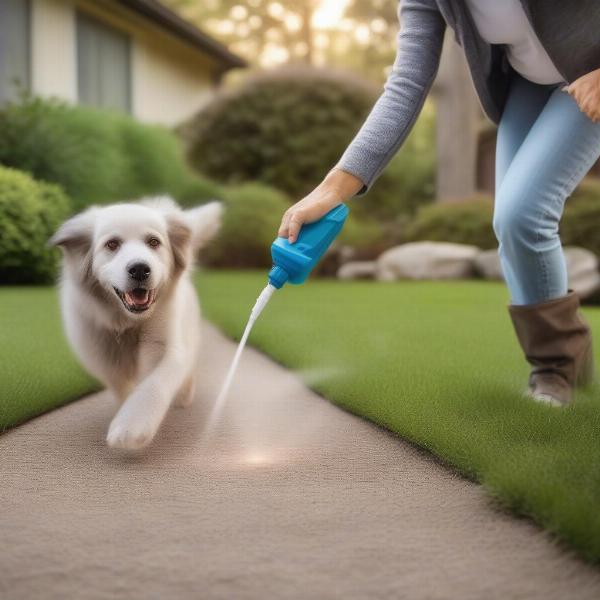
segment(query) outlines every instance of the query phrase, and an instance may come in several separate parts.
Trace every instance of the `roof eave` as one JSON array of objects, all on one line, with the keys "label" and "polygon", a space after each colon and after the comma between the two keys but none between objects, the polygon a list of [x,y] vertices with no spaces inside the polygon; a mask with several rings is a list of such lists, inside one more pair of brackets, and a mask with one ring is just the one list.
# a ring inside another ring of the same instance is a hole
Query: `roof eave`
[{"label": "roof eave", "polygon": [[119,0],[120,3],[174,34],[194,46],[203,50],[223,65],[223,71],[235,68],[242,68],[248,65],[246,61],[232,52],[222,44],[179,16],[156,0]]}]

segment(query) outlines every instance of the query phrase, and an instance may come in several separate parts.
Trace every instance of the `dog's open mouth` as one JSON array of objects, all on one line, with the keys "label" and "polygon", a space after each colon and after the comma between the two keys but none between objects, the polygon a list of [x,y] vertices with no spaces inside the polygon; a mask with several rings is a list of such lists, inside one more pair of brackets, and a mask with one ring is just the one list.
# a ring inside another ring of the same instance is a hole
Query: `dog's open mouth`
[{"label": "dog's open mouth", "polygon": [[124,292],[114,288],[115,291],[121,300],[126,309],[132,312],[137,313],[146,311],[151,307],[155,300],[156,292],[154,289],[137,288]]}]

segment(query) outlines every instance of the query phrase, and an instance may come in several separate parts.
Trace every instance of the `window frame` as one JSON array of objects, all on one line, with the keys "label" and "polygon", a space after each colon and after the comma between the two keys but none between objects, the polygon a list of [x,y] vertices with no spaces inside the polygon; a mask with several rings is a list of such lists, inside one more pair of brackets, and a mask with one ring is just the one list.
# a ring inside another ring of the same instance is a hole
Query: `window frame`
[{"label": "window frame", "polygon": [[[133,114],[133,40],[130,33],[113,25],[85,11],[75,9],[75,53],[77,85],[77,100],[79,104],[110,110],[119,110],[128,114]],[[85,23],[99,29],[115,33],[123,38],[126,43],[126,83],[125,96],[126,98],[125,107],[110,107],[93,104],[84,101],[82,91],[82,54],[80,49],[82,31],[81,30],[80,23]]]},{"label": "window frame", "polygon": [[[22,91],[29,95],[32,90],[32,80],[33,76],[32,69],[32,4],[31,0],[21,0],[20,3],[24,8],[25,19],[24,60],[25,66],[24,81],[20,82]],[[18,93],[14,93],[9,89],[5,97],[0,94],[0,105],[15,101],[18,97]],[[12,80],[8,82],[9,88],[14,84]]]}]

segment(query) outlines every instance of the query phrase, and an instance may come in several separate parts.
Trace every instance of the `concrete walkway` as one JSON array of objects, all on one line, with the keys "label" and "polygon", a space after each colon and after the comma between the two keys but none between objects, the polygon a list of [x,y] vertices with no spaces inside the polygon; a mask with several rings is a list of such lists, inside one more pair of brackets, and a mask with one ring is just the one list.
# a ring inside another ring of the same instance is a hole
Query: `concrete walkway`
[{"label": "concrete walkway", "polygon": [[246,353],[224,414],[213,432],[202,432],[210,404],[214,400],[235,346],[207,325],[201,390],[194,408],[172,410],[157,441],[145,454],[134,457],[109,451],[103,440],[114,406],[103,393],[51,413],[0,436],[0,596],[3,600],[26,599],[257,599],[502,599],[600,599],[600,572],[573,557],[527,521],[515,519],[494,509],[479,487],[460,478],[426,454],[390,434],[344,412],[307,390],[294,376],[251,349]]}]

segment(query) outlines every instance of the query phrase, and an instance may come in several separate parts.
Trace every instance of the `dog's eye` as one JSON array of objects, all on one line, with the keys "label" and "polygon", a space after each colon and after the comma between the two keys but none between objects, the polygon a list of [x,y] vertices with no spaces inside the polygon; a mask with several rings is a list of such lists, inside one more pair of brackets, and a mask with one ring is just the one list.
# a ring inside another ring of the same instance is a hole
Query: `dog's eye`
[{"label": "dog's eye", "polygon": [[157,248],[160,244],[160,240],[154,237],[152,237],[148,239],[147,243],[150,247],[155,248]]},{"label": "dog's eye", "polygon": [[105,247],[111,251],[116,251],[119,247],[121,242],[117,239],[111,239],[106,242]]}]

